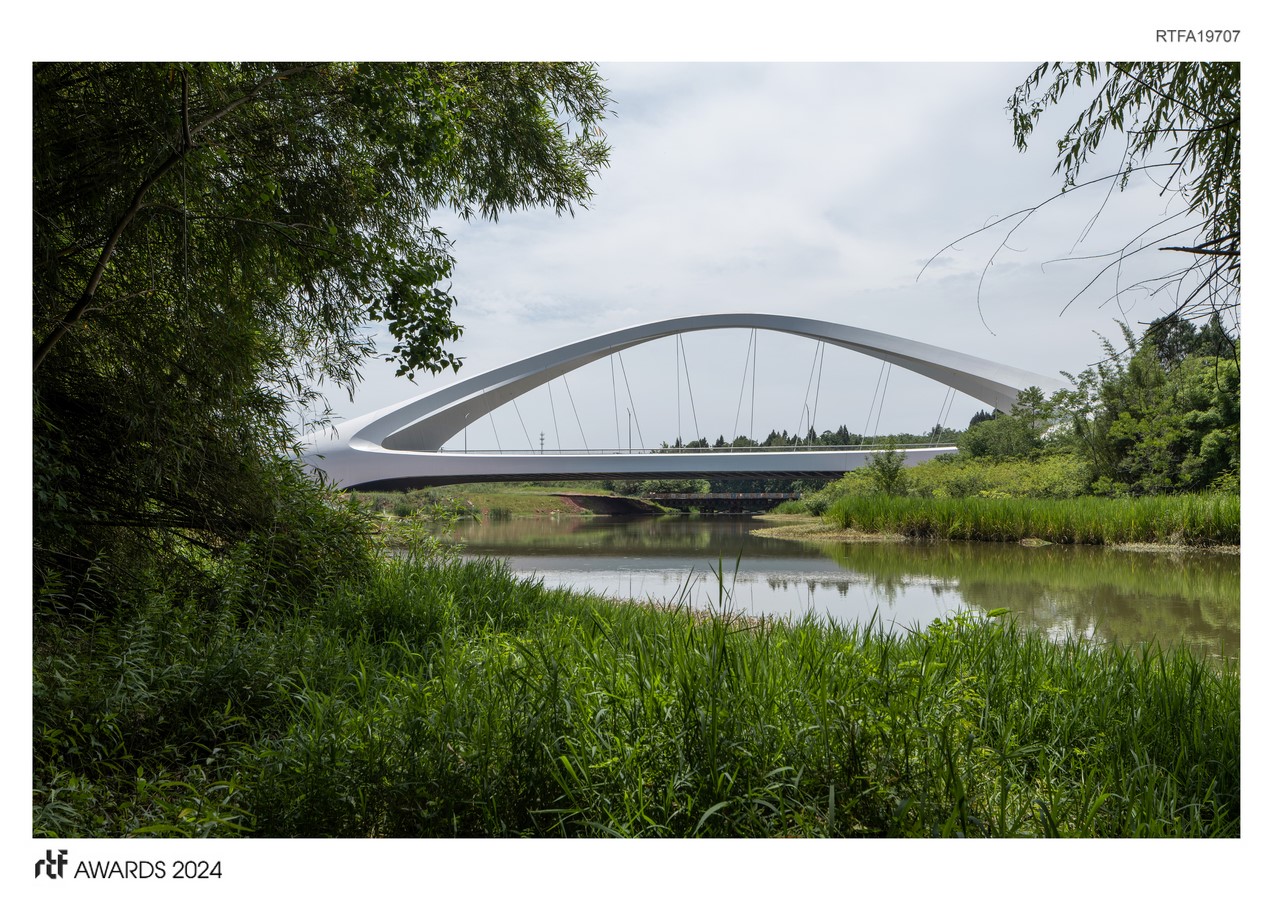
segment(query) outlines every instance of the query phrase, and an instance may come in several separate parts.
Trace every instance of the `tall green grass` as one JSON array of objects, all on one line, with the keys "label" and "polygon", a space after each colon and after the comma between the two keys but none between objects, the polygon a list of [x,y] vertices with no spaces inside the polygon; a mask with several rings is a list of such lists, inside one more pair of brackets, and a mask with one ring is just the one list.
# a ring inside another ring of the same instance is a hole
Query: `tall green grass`
[{"label": "tall green grass", "polygon": [[1240,501],[1236,495],[1218,495],[1160,496],[1116,499],[1084,497],[1061,500],[1039,500],[1019,498],[930,498],[871,496],[841,498],[826,511],[825,518],[841,527],[870,532],[892,532],[914,537],[957,540],[1012,541],[1034,538],[1060,543],[1106,544],[1143,542],[1200,546],[1240,544]]},{"label": "tall green grass", "polygon": [[1009,621],[959,616],[904,635],[814,621],[759,622],[731,614],[727,576],[720,577],[712,613],[624,604],[552,590],[490,562],[428,563],[407,557],[383,561],[369,582],[346,585],[293,610],[275,610],[245,630],[230,613],[205,614],[158,597],[113,622],[80,619],[72,612],[37,624],[34,832],[46,836],[182,835],[345,836],[537,835],[546,836],[1032,836],[1236,836],[1240,831],[1239,677],[1180,651],[1102,649],[1021,632]]}]

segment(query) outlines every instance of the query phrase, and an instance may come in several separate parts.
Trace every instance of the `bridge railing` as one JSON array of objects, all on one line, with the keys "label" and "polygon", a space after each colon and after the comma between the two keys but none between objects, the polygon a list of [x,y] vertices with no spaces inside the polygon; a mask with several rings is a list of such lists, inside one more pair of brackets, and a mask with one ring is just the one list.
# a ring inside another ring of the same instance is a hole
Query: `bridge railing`
[{"label": "bridge railing", "polygon": [[893,444],[818,445],[813,444],[762,446],[623,448],[597,448],[521,450],[507,449],[444,448],[442,452],[489,455],[543,455],[547,456],[566,455],[643,455],[666,454],[744,453],[874,451],[883,452],[891,448],[900,451],[915,449],[954,448],[950,441],[940,442]]}]

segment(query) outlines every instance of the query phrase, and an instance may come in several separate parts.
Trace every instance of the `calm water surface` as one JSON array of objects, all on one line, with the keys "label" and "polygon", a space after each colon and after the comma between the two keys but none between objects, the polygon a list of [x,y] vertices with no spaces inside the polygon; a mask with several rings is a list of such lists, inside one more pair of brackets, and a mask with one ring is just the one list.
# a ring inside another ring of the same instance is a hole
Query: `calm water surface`
[{"label": "calm water surface", "polygon": [[895,543],[825,544],[758,538],[748,533],[764,523],[733,517],[686,518],[564,517],[461,524],[455,533],[469,555],[504,557],[515,571],[542,579],[546,584],[588,590],[616,598],[684,599],[700,608],[719,603],[721,589],[715,572],[722,570],[730,607],[744,613],[799,617],[807,613],[848,623],[875,620],[888,629],[922,628],[936,618],[966,610],[983,612],[1007,606],[1022,624],[1057,637],[1079,634],[1100,642],[1186,644],[1203,654],[1239,658],[1239,559],[1236,555],[1139,553],[1088,547],[999,545],[972,543],[899,544]]}]

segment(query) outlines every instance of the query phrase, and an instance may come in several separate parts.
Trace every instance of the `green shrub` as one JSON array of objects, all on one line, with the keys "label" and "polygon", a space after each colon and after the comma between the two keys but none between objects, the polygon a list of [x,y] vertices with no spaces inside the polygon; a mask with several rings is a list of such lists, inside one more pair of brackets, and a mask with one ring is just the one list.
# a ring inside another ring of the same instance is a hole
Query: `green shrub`
[{"label": "green shrub", "polygon": [[958,499],[986,494],[1000,496],[1032,498],[1063,498],[1080,496],[1088,491],[1088,471],[1084,462],[1074,455],[1057,453],[1032,459],[1001,460],[975,459],[962,456],[945,457],[919,464],[908,470],[910,492],[913,496]]},{"label": "green shrub", "polygon": [[877,493],[893,496],[901,496],[907,492],[909,480],[905,467],[906,452],[897,450],[896,446],[890,442],[881,450],[872,454],[864,473]]},{"label": "green shrub", "polygon": [[773,512],[777,514],[794,515],[808,514],[821,515],[820,511],[815,513],[809,508],[804,500],[788,500],[783,502],[774,508]]},{"label": "green shrub", "polygon": [[309,603],[334,586],[355,583],[370,574],[375,553],[369,518],[354,501],[334,495],[297,473],[294,480],[284,480],[276,497],[274,515],[267,527],[259,528],[232,548],[225,561],[217,566],[222,582],[244,611],[280,604]]}]

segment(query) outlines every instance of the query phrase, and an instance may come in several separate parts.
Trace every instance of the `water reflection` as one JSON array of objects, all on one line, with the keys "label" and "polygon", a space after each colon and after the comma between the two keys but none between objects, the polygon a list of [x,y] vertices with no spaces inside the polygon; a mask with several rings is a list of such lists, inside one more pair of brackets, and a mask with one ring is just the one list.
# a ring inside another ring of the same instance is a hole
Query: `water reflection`
[{"label": "water reflection", "polygon": [[1207,655],[1239,657],[1239,557],[1198,553],[1162,554],[1052,545],[1043,547],[962,543],[902,544],[886,543],[818,544],[758,538],[748,533],[758,525],[748,518],[655,518],[563,517],[463,524],[455,533],[470,553],[506,558],[515,570],[539,576],[548,584],[596,591],[610,596],[667,599],[682,596],[702,607],[720,598],[719,572],[735,608],[754,614],[829,616],[845,622],[875,620],[887,628],[922,627],[933,619],[970,608],[984,611],[1007,606],[1022,624],[1057,636],[1076,635],[1127,645],[1156,640],[1167,645],[1184,643]]}]

